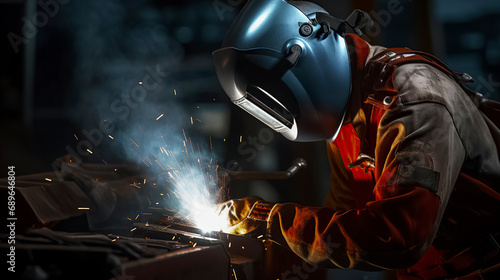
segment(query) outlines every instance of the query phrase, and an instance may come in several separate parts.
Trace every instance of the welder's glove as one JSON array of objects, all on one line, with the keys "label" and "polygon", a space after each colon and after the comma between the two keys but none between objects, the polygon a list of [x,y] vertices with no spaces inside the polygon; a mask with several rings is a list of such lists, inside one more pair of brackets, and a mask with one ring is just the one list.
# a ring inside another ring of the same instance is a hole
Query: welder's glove
[{"label": "welder's glove", "polygon": [[220,208],[220,215],[227,216],[228,224],[228,228],[223,231],[225,232],[235,234],[242,234],[257,237],[261,235],[265,235],[267,223],[267,219],[275,203],[267,202],[258,197],[248,197],[246,198],[230,200],[222,204]]}]

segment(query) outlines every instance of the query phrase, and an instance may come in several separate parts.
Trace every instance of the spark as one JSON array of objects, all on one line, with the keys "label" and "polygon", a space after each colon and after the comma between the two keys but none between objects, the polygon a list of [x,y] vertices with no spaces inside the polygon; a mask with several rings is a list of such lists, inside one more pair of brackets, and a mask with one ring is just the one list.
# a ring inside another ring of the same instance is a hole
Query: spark
[{"label": "spark", "polygon": [[193,119],[194,118],[190,117],[191,124],[193,125]]},{"label": "spark", "polygon": [[114,140],[114,137],[110,135],[108,135],[109,138],[113,140]]},{"label": "spark", "polygon": [[142,85],[144,83],[141,81],[139,81],[139,84]]},{"label": "spark", "polygon": [[138,148],[139,146],[135,141],[130,138],[129,138]]},{"label": "spark", "polygon": [[79,140],[77,136],[75,135],[77,134],[73,134],[76,140],[78,141]]},{"label": "spark", "polygon": [[135,218],[136,221],[139,217],[141,215],[139,214],[138,214]]},{"label": "spark", "polygon": [[133,220],[131,218],[127,217],[128,220]]},{"label": "spark", "polygon": [[85,149],[91,154],[93,154],[93,152],[89,149]]},{"label": "spark", "polygon": [[88,207],[78,207],[78,210],[90,210],[90,208]]},{"label": "spark", "polygon": [[240,134],[240,144],[242,141],[242,136]]},{"label": "spark", "polygon": [[197,121],[201,123],[202,121],[197,118],[196,119]]},{"label": "spark", "polygon": [[132,232],[136,230],[137,228],[138,227],[134,227],[134,228],[130,230]]},{"label": "spark", "polygon": [[108,164],[104,159],[101,159],[107,166]]},{"label": "spark", "polygon": [[155,119],[158,120],[164,116],[164,114],[162,114]]},{"label": "spark", "polygon": [[174,90],[174,95],[177,95],[177,93],[175,89]]},{"label": "spark", "polygon": [[185,142],[186,140],[187,142],[187,139],[184,129],[182,129],[183,134]]},{"label": "spark", "polygon": [[51,182],[53,180],[49,178],[45,178],[45,180]]}]

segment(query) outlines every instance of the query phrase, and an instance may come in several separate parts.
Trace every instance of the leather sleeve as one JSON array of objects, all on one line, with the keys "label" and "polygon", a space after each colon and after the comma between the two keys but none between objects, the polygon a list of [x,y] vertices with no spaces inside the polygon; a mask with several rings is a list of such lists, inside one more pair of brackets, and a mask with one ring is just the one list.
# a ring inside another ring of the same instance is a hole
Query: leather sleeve
[{"label": "leather sleeve", "polygon": [[443,104],[424,102],[409,105],[397,104],[390,110],[385,113],[380,123],[375,154],[377,181],[374,191],[376,199],[366,204],[365,208],[342,211],[336,211],[330,208],[308,207],[292,203],[276,204],[268,219],[268,236],[277,243],[287,247],[308,262],[321,267],[339,267],[369,270],[392,269],[410,266],[420,259],[432,242],[439,224],[448,199],[465,157],[465,151],[454,125],[453,118]]}]

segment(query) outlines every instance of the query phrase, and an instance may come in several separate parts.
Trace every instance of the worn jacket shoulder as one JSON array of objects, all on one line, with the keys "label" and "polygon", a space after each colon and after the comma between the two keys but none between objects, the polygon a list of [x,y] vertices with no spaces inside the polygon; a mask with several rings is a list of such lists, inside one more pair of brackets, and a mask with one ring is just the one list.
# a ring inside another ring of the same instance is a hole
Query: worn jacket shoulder
[{"label": "worn jacket shoulder", "polygon": [[414,63],[412,64],[399,65],[395,72],[393,79],[395,88],[399,94],[399,99],[402,104],[405,105],[424,102],[432,102],[441,104],[448,108],[452,105],[453,100],[459,99],[466,100],[468,97],[458,84],[447,75],[438,69],[430,65],[422,63]]},{"label": "worn jacket shoulder", "polygon": [[399,108],[404,111],[413,104],[426,103],[437,103],[443,105],[450,114],[452,118],[454,126],[458,133],[467,152],[468,159],[465,168],[475,172],[485,174],[485,176],[499,176],[491,174],[497,174],[500,169],[500,164],[497,149],[490,130],[483,116],[479,110],[469,97],[455,81],[444,73],[430,65],[424,64],[404,64],[397,68],[393,76],[394,86],[398,93],[397,100],[392,108]]}]

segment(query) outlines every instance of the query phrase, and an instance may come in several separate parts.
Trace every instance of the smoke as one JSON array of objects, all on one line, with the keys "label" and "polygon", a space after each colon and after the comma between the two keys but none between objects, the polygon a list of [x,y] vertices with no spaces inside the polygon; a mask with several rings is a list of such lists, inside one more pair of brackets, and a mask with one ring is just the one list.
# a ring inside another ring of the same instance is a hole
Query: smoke
[{"label": "smoke", "polygon": [[74,79],[74,93],[67,107],[74,121],[85,127],[93,127],[104,119],[111,127],[106,138],[106,144],[96,148],[92,156],[123,160],[142,166],[152,178],[152,185],[162,197],[147,198],[157,207],[163,207],[176,211],[184,217],[199,216],[200,212],[212,211],[217,200],[218,188],[214,172],[215,158],[207,139],[191,139],[187,128],[195,126],[196,120],[186,112],[185,108],[195,106],[187,102],[183,102],[176,90],[176,74],[185,54],[182,45],[171,36],[165,20],[171,13],[150,7],[143,1],[90,0],[86,1],[74,1],[67,5],[66,22],[73,32],[76,61],[76,75]]}]

